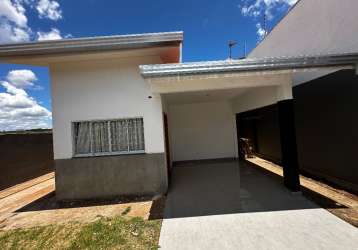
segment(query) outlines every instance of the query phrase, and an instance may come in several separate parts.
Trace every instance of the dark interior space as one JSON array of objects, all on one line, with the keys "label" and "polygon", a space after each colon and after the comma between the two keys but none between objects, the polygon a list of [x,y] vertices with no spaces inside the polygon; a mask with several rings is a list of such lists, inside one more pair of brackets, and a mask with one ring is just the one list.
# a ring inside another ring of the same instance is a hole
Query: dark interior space
[{"label": "dark interior space", "polygon": [[[353,192],[358,193],[358,172],[353,151],[358,148],[358,133],[356,129],[358,125],[358,117],[355,110],[358,105],[358,77],[353,70],[342,70],[325,76],[297,86],[293,88],[296,135],[300,172],[311,177],[320,179]],[[280,132],[278,118],[278,105],[272,105],[238,114],[238,120],[239,136],[250,139],[254,149],[254,153],[263,158],[281,165]]]},{"label": "dark interior space", "polygon": [[280,135],[278,115],[278,108],[276,104],[267,106],[257,109],[241,113],[238,116],[239,122],[238,120],[239,129],[238,133],[241,138],[247,138],[251,143],[254,153],[266,159],[279,164],[281,163],[281,150]]},{"label": "dark interior space", "polygon": [[358,105],[358,77],[353,70],[342,70],[294,87],[293,91],[295,106],[296,133],[299,161],[301,172],[319,177],[356,192],[358,191],[358,171],[354,152],[358,147],[358,135],[357,131],[358,123],[357,109]]},{"label": "dark interior space", "polygon": [[52,133],[21,133],[17,134],[8,134],[0,135],[0,190],[1,190],[53,171],[54,164],[53,163],[53,152]]}]

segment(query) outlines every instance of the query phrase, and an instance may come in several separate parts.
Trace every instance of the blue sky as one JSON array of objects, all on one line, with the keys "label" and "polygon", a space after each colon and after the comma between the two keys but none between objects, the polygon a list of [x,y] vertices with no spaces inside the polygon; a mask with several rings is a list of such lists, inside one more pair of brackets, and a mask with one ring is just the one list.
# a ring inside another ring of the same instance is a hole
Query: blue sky
[{"label": "blue sky", "polygon": [[[183,61],[224,60],[228,57],[227,40],[236,40],[238,44],[233,51],[233,56],[237,58],[244,55],[244,42],[247,47],[247,52],[253,49],[264,35],[263,22],[265,13],[269,30],[286,14],[289,9],[298,0],[223,0],[219,1],[209,0],[194,0],[171,1],[158,0],[154,1],[138,0],[125,1],[115,0],[0,0],[0,43],[19,42],[77,37],[171,31],[184,31],[183,56]],[[51,113],[50,82],[47,68],[36,67],[25,65],[0,64],[0,130],[24,129],[42,127],[51,127]],[[9,89],[9,85],[16,88]]]}]

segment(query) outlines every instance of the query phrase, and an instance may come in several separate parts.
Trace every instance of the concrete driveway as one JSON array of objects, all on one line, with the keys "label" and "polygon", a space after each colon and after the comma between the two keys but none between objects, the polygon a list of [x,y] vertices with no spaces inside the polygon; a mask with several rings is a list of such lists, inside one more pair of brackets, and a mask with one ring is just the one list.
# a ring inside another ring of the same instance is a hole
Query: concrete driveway
[{"label": "concrete driveway", "polygon": [[168,195],[159,243],[162,249],[357,249],[358,243],[358,229],[336,217],[324,209],[319,207],[300,195],[292,194],[284,188],[280,179],[265,173],[245,163],[231,162],[189,165],[174,167],[172,185]]}]

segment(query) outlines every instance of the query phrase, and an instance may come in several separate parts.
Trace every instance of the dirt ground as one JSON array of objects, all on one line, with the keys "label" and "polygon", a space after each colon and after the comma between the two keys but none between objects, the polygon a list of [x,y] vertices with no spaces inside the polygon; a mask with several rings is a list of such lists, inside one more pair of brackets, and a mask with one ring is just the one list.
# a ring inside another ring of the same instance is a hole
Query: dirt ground
[{"label": "dirt ground", "polygon": [[[300,180],[302,193],[307,197],[333,214],[351,224],[358,227],[358,196],[341,189],[332,186],[320,181],[300,175]],[[252,158],[247,158],[246,160],[261,168],[281,177],[283,176],[283,172],[282,167],[258,157],[254,157]]]},{"label": "dirt ground", "polygon": [[140,217],[146,220],[161,218],[162,209],[164,205],[164,198],[159,197],[153,201],[150,197],[131,197],[129,202],[128,198],[121,198],[104,201],[84,201],[67,203],[60,203],[56,201],[55,194],[55,186],[53,173],[48,174],[4,190],[0,192],[0,229],[5,230],[20,228],[27,228],[57,224],[65,224],[69,222],[79,222],[86,223],[95,221],[104,217],[114,217],[120,215],[124,215],[130,217]]}]

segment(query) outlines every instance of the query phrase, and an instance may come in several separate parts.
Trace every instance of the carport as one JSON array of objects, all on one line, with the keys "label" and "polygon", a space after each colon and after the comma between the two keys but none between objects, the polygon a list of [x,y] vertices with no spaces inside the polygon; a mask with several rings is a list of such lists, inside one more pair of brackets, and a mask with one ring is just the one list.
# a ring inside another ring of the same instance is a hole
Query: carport
[{"label": "carport", "polygon": [[[161,98],[165,115],[167,154],[169,166],[178,165],[172,169],[172,182],[167,198],[159,243],[162,249],[288,249],[317,249],[338,248],[353,249],[356,244],[356,229],[295,192],[300,190],[295,132],[292,87],[292,78],[303,71],[310,71],[314,76],[323,68],[332,70],[356,67],[357,55],[341,55],[337,56],[268,59],[155,65],[141,66],[141,72],[150,85],[155,98]],[[281,179],[270,175],[244,161],[239,162],[235,158],[243,158],[238,152],[238,140],[243,132],[242,120],[255,118],[247,115],[249,111],[273,104],[277,107],[277,118],[279,126],[279,137],[285,189],[280,183]]]},{"label": "carport", "polygon": [[285,186],[292,191],[299,191],[300,187],[294,121],[294,116],[292,90],[292,79],[294,74],[308,71],[314,73],[322,69],[333,70],[356,67],[357,55],[330,55],[326,56],[318,56],[289,58],[252,59],[189,63],[150,65],[140,65],[142,76],[147,79],[155,98],[162,98],[166,129],[166,146],[169,172],[172,166],[179,163],[195,161],[242,158],[238,149],[238,138],[240,138],[240,115],[247,111],[272,104],[277,104],[278,112],[279,133]]}]

